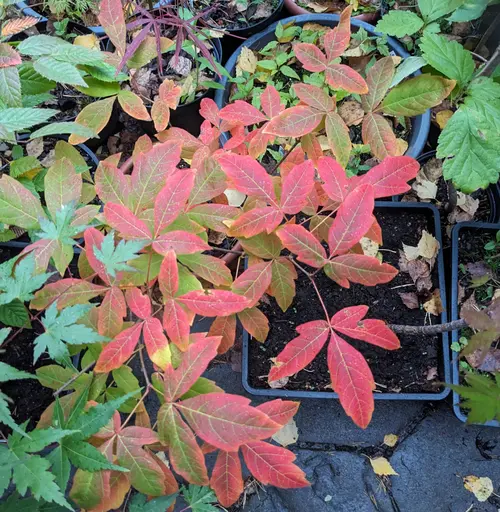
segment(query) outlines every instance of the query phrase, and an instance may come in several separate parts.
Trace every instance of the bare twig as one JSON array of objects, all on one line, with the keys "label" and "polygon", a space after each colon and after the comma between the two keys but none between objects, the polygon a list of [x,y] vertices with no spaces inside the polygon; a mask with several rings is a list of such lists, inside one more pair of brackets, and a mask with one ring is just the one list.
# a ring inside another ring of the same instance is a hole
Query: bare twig
[{"label": "bare twig", "polygon": [[54,395],[52,396],[56,397],[65,389],[81,376],[81,375],[85,373],[93,367],[96,363],[96,361],[94,361],[90,363],[84,368],[70,379],[52,394]]},{"label": "bare twig", "polygon": [[467,322],[463,319],[459,319],[443,324],[427,325],[421,326],[399,325],[388,324],[388,327],[397,334],[418,335],[430,335],[457,330],[468,326]]}]

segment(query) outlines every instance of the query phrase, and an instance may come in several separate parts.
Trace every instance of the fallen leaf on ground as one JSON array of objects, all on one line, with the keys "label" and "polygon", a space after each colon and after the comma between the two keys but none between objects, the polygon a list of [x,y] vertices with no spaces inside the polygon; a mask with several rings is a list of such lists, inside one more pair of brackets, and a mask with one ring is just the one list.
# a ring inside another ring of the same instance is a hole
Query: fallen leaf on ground
[{"label": "fallen leaf on ground", "polygon": [[246,198],[246,195],[236,190],[232,189],[225,189],[224,194],[228,200],[228,204],[231,206],[238,207],[242,205]]},{"label": "fallen leaf on ground", "polygon": [[451,110],[442,110],[436,114],[436,122],[442,131],[445,127],[450,118],[452,117],[453,113]]},{"label": "fallen leaf on ground", "polygon": [[396,141],[397,147],[396,145],[397,149],[396,156],[401,156],[405,154],[408,148],[408,142],[402,138],[398,138]]},{"label": "fallen leaf on ground", "polygon": [[464,485],[465,489],[473,493],[479,502],[483,502],[487,501],[490,496],[492,495],[494,490],[492,480],[488,477],[478,477],[473,475],[469,475],[464,478]]},{"label": "fallen leaf on ground", "polygon": [[417,247],[418,247],[419,255],[426,259],[430,259],[434,258],[437,254],[439,250],[439,243],[435,237],[430,234],[425,230],[423,230],[422,235]]},{"label": "fallen leaf on ground", "polygon": [[394,434],[388,434],[384,436],[384,440],[383,444],[387,445],[385,446],[393,447],[395,446],[398,440],[398,436]]},{"label": "fallen leaf on ground", "polygon": [[296,442],[298,439],[298,429],[295,422],[292,417],[289,422],[280,430],[272,436],[272,439],[282,446],[285,447]]},{"label": "fallen leaf on ground", "polygon": [[98,37],[93,33],[91,34],[81,35],[76,37],[73,42],[74,45],[81,46],[91,50],[95,50],[100,51],[100,42]]},{"label": "fallen leaf on ground", "polygon": [[442,160],[436,158],[432,158],[426,162],[423,166],[419,172],[418,176],[420,176],[424,179],[426,179],[434,183],[435,183],[443,176]]},{"label": "fallen leaf on ground", "polygon": [[473,353],[466,356],[466,360],[472,367],[480,370],[484,372],[488,372],[493,373],[500,371],[500,349],[491,349],[482,357],[482,351],[479,349],[473,352]]},{"label": "fallen leaf on ground", "polygon": [[435,199],[437,194],[437,185],[429,180],[418,180],[413,183],[412,187],[415,192],[420,199],[425,200]]},{"label": "fallen leaf on ground", "polygon": [[438,376],[438,371],[437,367],[432,367],[428,369],[426,376],[426,380],[429,381],[436,379]]},{"label": "fallen leaf on ground", "polygon": [[368,256],[376,257],[379,249],[379,244],[366,237],[362,237],[360,241],[360,244],[364,254]]},{"label": "fallen leaf on ground", "polygon": [[419,302],[417,294],[414,292],[399,292],[399,295],[403,303],[407,308],[412,309],[418,309],[419,307]]},{"label": "fallen leaf on ground", "polygon": [[337,111],[341,118],[343,119],[347,126],[356,126],[360,124],[363,120],[364,116],[364,111],[360,103],[356,101],[345,101],[338,107]]},{"label": "fallen leaf on ground", "polygon": [[475,199],[471,196],[461,192],[457,192],[457,205],[465,212],[473,216],[476,212],[479,206],[479,199]]},{"label": "fallen leaf on ground", "polygon": [[28,156],[31,156],[36,158],[38,157],[43,153],[44,149],[44,145],[43,138],[40,137],[32,140],[27,143],[26,148],[26,152]]},{"label": "fallen leaf on ground", "polygon": [[282,388],[286,386],[289,380],[289,377],[283,377],[283,378],[273,381],[268,381],[268,384],[270,388],[274,389],[278,389]]},{"label": "fallen leaf on ground", "polygon": [[243,46],[240,54],[237,61],[236,70],[236,76],[241,76],[245,71],[251,74],[255,72],[257,64],[257,58],[251,49],[247,47]]},{"label": "fallen leaf on ground", "polygon": [[415,284],[418,292],[426,291],[430,291],[432,287],[432,281],[430,275],[430,269],[429,264],[420,259],[408,262],[408,272]]},{"label": "fallen leaf on ground", "polygon": [[418,247],[412,246],[407,245],[403,243],[403,250],[407,260],[410,261],[416,260],[419,256],[419,252]]},{"label": "fallen leaf on ground", "polygon": [[370,462],[375,474],[380,476],[399,475],[395,472],[390,463],[386,458],[382,457],[378,457],[376,458],[370,458]]},{"label": "fallen leaf on ground", "polygon": [[441,298],[440,291],[439,289],[435,289],[432,294],[431,298],[426,302],[423,305],[424,310],[429,313],[435,316],[439,316],[443,312],[443,308]]}]

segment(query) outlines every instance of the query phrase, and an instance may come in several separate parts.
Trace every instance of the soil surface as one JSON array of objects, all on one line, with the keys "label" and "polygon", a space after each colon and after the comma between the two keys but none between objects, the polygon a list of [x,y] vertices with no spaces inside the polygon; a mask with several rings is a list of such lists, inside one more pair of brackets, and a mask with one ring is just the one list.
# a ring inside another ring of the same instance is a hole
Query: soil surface
[{"label": "soil surface", "polygon": [[[400,336],[402,348],[392,352],[355,340],[348,339],[367,359],[377,384],[376,392],[417,393],[421,392],[434,393],[441,391],[438,382],[444,380],[441,336]],[[252,340],[249,345],[249,384],[256,388],[268,388],[267,378],[271,365],[270,358],[276,357],[290,340],[297,336],[295,329],[297,325],[314,320],[322,319],[324,314],[313,289],[307,278],[301,275],[296,283],[297,294],[293,304],[285,314],[281,311],[272,297],[268,304],[261,304],[260,308],[269,319],[270,331],[268,338],[263,345]],[[419,309],[409,310],[401,301],[397,291],[410,292],[416,290],[409,275],[401,272],[391,283],[374,287],[352,285],[349,290],[340,287],[320,272],[315,278],[327,308],[332,315],[344,307],[364,304],[370,307],[367,317],[382,319],[392,324],[423,325],[426,313]],[[416,246],[424,229],[433,234],[433,217],[426,213],[377,208],[375,214],[384,234],[384,245],[380,248],[386,262],[398,267],[398,252],[403,243]],[[284,390],[330,391],[330,379],[326,361],[326,346],[307,368],[290,378]],[[438,273],[435,265],[432,275],[433,285],[438,288]],[[432,317],[433,324],[441,321],[436,317]]]}]

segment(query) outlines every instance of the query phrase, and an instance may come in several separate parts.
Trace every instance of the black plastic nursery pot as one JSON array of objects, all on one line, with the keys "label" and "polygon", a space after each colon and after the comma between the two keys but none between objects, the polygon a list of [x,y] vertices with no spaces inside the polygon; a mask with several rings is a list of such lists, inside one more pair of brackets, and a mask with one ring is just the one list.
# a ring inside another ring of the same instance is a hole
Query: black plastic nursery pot
[{"label": "black plastic nursery pot", "polygon": [[[466,222],[457,224],[453,229],[452,234],[452,273],[451,296],[451,321],[459,319],[458,287],[459,281],[460,245],[461,238],[466,231],[471,231],[478,234],[483,233],[490,233],[494,239],[496,233],[500,228],[500,224],[476,222]],[[452,384],[457,385],[463,384],[460,377],[459,362],[459,353],[454,353],[451,361],[452,371]],[[455,414],[461,421],[466,422],[467,418],[466,414],[460,406],[460,396],[453,390],[453,407]],[[458,343],[460,336],[460,330],[453,331],[451,340]],[[500,422],[496,420],[492,420],[483,424],[486,426],[500,427]]]},{"label": "black plastic nursery pot", "polygon": [[[424,149],[430,128],[431,116],[429,109],[424,114],[411,118],[412,128],[408,144],[408,148],[405,154],[414,158],[418,157]],[[254,50],[260,50],[268,43],[275,40],[275,31],[278,21],[268,27],[260,33],[254,35],[248,39],[238,48],[235,51],[227,61],[225,66],[230,75],[234,76],[237,60],[244,46]],[[340,17],[334,14],[328,15],[322,14],[310,15],[303,15],[286,18],[280,21],[283,25],[292,22],[299,26],[303,26],[307,23],[318,23],[325,26],[334,27],[338,24]],[[229,101],[232,83],[228,82],[227,77],[222,77],[221,84],[225,86],[225,90],[217,90],[215,96],[215,100],[219,108],[225,106]],[[389,47],[394,54],[403,58],[410,57],[409,53],[405,50],[401,44],[389,36],[387,40]],[[375,27],[365,22],[355,19],[351,19],[351,26],[354,31],[363,28],[371,35],[383,36],[376,31]],[[413,76],[420,74],[420,71],[416,71]]]},{"label": "black plastic nursery pot", "polygon": [[[296,398],[338,399],[338,394],[328,390],[329,379],[325,358],[317,364],[313,361],[306,369],[294,376],[295,383],[290,386],[291,380],[285,385],[288,389],[274,389],[269,387],[265,378],[271,366],[270,360],[296,335],[295,326],[314,319],[322,319],[320,305],[318,316],[312,319],[306,311],[293,309],[317,298],[311,299],[300,291],[298,280],[296,300],[285,313],[279,312],[270,322],[270,333],[264,345],[251,339],[249,334],[243,329],[242,368],[242,385],[251,395]],[[353,345],[365,355],[377,381],[377,371],[384,367],[398,378],[398,368],[403,368],[410,378],[420,380],[421,387],[426,392],[417,392],[415,386],[406,386],[398,391],[390,391],[390,386],[383,386],[389,392],[374,392],[376,400],[417,400],[434,401],[444,399],[451,390],[443,385],[451,382],[449,343],[448,332],[432,337],[400,337],[402,348],[393,352],[408,351],[395,356],[406,360],[403,364],[397,363],[388,352],[377,348],[378,355],[374,356],[373,348],[361,343]],[[391,287],[392,283],[375,287],[361,287],[367,292],[362,292],[353,285],[350,290],[342,289],[337,284],[325,277],[324,284],[317,283],[321,293],[330,286],[339,289],[330,298],[322,297],[331,315],[347,306],[365,304],[370,307],[369,317],[384,320],[390,323],[402,323],[398,319],[411,314],[413,325],[423,324],[423,313],[418,309],[410,311],[397,308],[406,308],[396,293],[411,290],[404,285],[390,291],[391,299],[385,291]],[[387,234],[390,247],[400,246],[402,241],[406,242],[412,237],[413,242],[419,238],[417,225],[427,230],[441,243],[441,234],[438,210],[434,206],[420,203],[401,203],[376,201],[374,215],[380,219],[394,219],[390,222],[399,223],[402,235]],[[444,265],[442,253],[440,249],[433,271],[433,286],[439,287],[444,312],[433,321],[443,323],[447,321]],[[298,389],[297,382],[306,389],[311,375],[315,377],[320,373],[325,374],[328,381],[323,383],[322,389],[314,390]],[[435,367],[441,387],[428,386],[429,375],[426,371],[429,360]],[[279,341],[279,347],[273,346],[276,339],[273,329],[278,333],[294,334]],[[397,251],[386,249],[382,245],[384,260],[392,253],[398,258]],[[361,293],[369,294],[374,301],[370,304],[357,296]],[[376,307],[385,311],[388,318],[381,314],[371,310]],[[276,304],[272,298],[272,304],[266,308],[276,310]],[[324,347],[316,359],[326,356]],[[414,219],[410,225],[408,219]],[[407,276],[401,276],[405,281]],[[266,366],[264,371],[262,361]]]}]

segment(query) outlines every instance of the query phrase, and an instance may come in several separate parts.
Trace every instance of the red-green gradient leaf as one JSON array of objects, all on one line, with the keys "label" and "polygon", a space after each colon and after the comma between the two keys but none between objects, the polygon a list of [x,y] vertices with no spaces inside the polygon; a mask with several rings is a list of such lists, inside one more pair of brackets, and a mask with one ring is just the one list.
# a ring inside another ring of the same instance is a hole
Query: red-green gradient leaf
[{"label": "red-green gradient leaf", "polygon": [[255,339],[260,342],[264,342],[267,338],[269,331],[269,323],[265,314],[255,307],[244,310],[238,313],[238,317],[244,329]]},{"label": "red-green gradient leaf", "polygon": [[164,298],[173,298],[177,292],[179,284],[179,276],[177,262],[174,250],[169,250],[166,254],[161,264],[158,279],[160,290]]},{"label": "red-green gradient leaf", "polygon": [[336,27],[326,33],[324,39],[324,46],[329,61],[342,55],[349,45],[351,32],[350,19],[353,7],[348,5],[341,13],[339,23]]},{"label": "red-green gradient leaf", "polygon": [[352,418],[355,423],[362,428],[366,428],[370,422],[374,408],[373,390],[376,388],[372,373],[362,354],[355,349],[335,333],[332,333],[328,348],[327,360],[334,391],[338,393],[341,404],[348,416]]},{"label": "red-green gradient leaf", "polygon": [[378,106],[385,96],[390,87],[394,74],[395,68],[392,56],[387,56],[375,62],[368,72],[366,80],[369,90],[367,94],[361,97],[361,103],[366,113],[373,111]]},{"label": "red-green gradient leaf", "polygon": [[156,98],[151,107],[151,117],[154,123],[155,129],[158,133],[166,129],[170,120],[170,109],[166,102],[162,101],[160,98]]},{"label": "red-green gradient leaf", "polygon": [[220,120],[219,113],[219,109],[217,105],[213,99],[209,98],[203,98],[200,103],[200,114],[204,119],[208,120],[211,124],[215,126],[219,126]]},{"label": "red-green gradient leaf", "polygon": [[268,415],[269,418],[283,426],[289,422],[297,412],[301,402],[285,401],[281,399],[275,399],[261,404],[255,407]]},{"label": "red-green gradient leaf", "polygon": [[260,440],[268,438],[275,434],[282,426],[269,419],[267,415],[250,405],[250,400],[244,397],[222,393],[209,393],[185,400],[175,405],[196,433],[202,440],[223,450],[234,451],[242,444],[255,440]]},{"label": "red-green gradient leaf", "polygon": [[245,237],[247,238],[255,236],[265,231],[269,234],[279,226],[283,218],[282,212],[274,207],[270,206],[269,207],[257,208],[252,209],[244,213],[234,221],[232,222],[228,232],[232,237]]},{"label": "red-green gradient leaf", "polygon": [[241,100],[237,100],[226,106],[219,111],[220,118],[228,121],[241,123],[246,126],[260,123],[267,120],[266,116],[250,104]]},{"label": "red-green gradient leaf", "polygon": [[165,185],[161,190],[156,198],[154,207],[155,229],[155,237],[166,227],[173,222],[184,208],[187,200],[189,197],[194,184],[195,177],[193,172],[188,170],[180,170],[167,177]]},{"label": "red-green gradient leaf", "polygon": [[241,465],[238,452],[230,452],[221,450],[218,454],[212,473],[210,480],[210,486],[215,492],[219,503],[224,507],[229,507],[237,501],[244,489],[244,485],[241,468]]},{"label": "red-green gradient leaf", "polygon": [[281,197],[281,208],[284,213],[289,214],[295,214],[299,212],[304,208],[308,201],[308,197],[314,185],[314,181],[315,171],[313,162],[308,160],[303,163],[295,166],[286,176],[283,181]]},{"label": "red-green gradient leaf", "polygon": [[131,91],[123,89],[117,94],[118,101],[123,110],[132,117],[138,120],[148,121],[152,120],[141,98],[137,95]]},{"label": "red-green gradient leaf", "polygon": [[[93,102],[84,107],[77,116],[75,120],[76,123],[91,129],[94,133],[98,134],[108,123],[110,119],[115,99],[115,96],[114,96]],[[86,141],[88,137],[71,134],[68,140],[69,143],[73,145],[80,144]]]},{"label": "red-green gradient leaf", "polygon": [[92,268],[106,284],[110,284],[110,277],[106,271],[105,265],[95,257],[94,248],[100,249],[104,238],[104,234],[93,227],[89,227],[84,231],[85,253],[88,262]]},{"label": "red-green gradient leaf", "polygon": [[181,417],[178,411],[174,408],[172,404],[163,404],[158,413],[158,429],[161,441],[168,447],[169,457],[175,472],[182,476],[189,482],[196,485],[204,486],[208,485],[208,477],[203,454],[191,430]]},{"label": "red-green gradient leaf", "polygon": [[[356,339],[390,350],[395,350],[400,348],[400,341],[396,335],[387,325],[384,321],[375,319],[366,319],[357,321],[354,325],[346,322],[339,322],[333,326],[335,330],[352,338]],[[332,319],[333,324],[334,319]]]},{"label": "red-green gradient leaf", "polygon": [[388,156],[396,156],[398,153],[398,146],[397,139],[389,122],[389,121],[379,114],[368,113],[365,116],[362,123],[362,135],[363,143],[369,145],[372,154],[381,161]]},{"label": "red-green gradient leaf", "polygon": [[[274,139],[274,136],[263,132],[266,125],[262,127],[254,130],[250,134],[252,137],[248,145],[248,154],[253,158],[258,158],[266,152],[268,144]],[[223,148],[227,149],[226,144]]]},{"label": "red-green gradient leaf", "polygon": [[121,0],[102,0],[99,6],[98,20],[105,30],[106,34],[117,50],[117,53],[121,56],[125,55],[126,47],[126,29],[124,11]]},{"label": "red-green gradient leaf", "polygon": [[104,286],[93,284],[83,280],[71,278],[66,278],[53,283],[50,283],[36,293],[30,304],[30,307],[37,310],[42,310],[49,306],[53,301],[57,301],[57,306],[59,310],[69,306],[86,303],[93,298],[104,293],[108,288]]},{"label": "red-green gradient leaf", "polygon": [[132,354],[139,340],[143,323],[138,323],[126,329],[119,334],[110,342],[106,345],[100,355],[94,370],[97,373],[105,373],[120,367]]},{"label": "red-green gradient leaf", "polygon": [[[18,65],[22,63],[22,59],[20,54],[12,47],[6,43],[0,43],[0,69]],[[1,35],[6,35],[5,33]]]},{"label": "red-green gradient leaf", "polygon": [[238,190],[250,196],[262,199],[272,204],[275,203],[275,194],[272,180],[264,168],[257,161],[250,157],[229,153],[222,153],[217,158],[223,171],[231,180]]},{"label": "red-green gradient leaf", "polygon": [[[192,161],[192,168],[196,170],[194,183],[189,200],[189,205],[201,205],[223,193],[227,186],[227,179],[226,174],[222,171],[218,162],[210,156],[210,151],[207,147],[206,149],[198,151]],[[202,159],[200,164],[195,161],[198,156]]]},{"label": "red-green gradient leaf", "polygon": [[276,117],[271,120],[264,128],[263,133],[284,137],[292,137],[297,138],[305,135],[315,130],[323,119],[324,113],[308,106],[303,105],[299,105],[287,109],[282,112]]},{"label": "red-green gradient leaf", "polygon": [[163,332],[163,328],[161,323],[157,318],[151,317],[144,322],[143,331],[144,342],[150,359],[156,365],[163,370],[171,363],[171,351],[166,337]]},{"label": "red-green gradient leaf", "polygon": [[324,90],[317,86],[301,83],[297,83],[292,86],[295,93],[300,100],[307,105],[323,112],[330,112],[334,107],[334,101]]},{"label": "red-green gradient leaf", "polygon": [[340,278],[340,285],[346,279],[351,282],[362,284],[366,286],[372,286],[389,282],[397,275],[398,271],[396,268],[386,263],[381,263],[377,258],[361,254],[346,254],[335,257],[329,264],[334,275]]},{"label": "red-green gradient leaf", "polygon": [[179,365],[175,371],[171,365],[165,371],[164,390],[166,401],[171,402],[184,395],[194,384],[207,368],[209,364],[217,354],[217,349],[220,343],[220,337],[205,337],[198,341],[191,344],[183,354]]},{"label": "red-green gradient leaf", "polygon": [[108,203],[104,207],[104,216],[109,226],[118,231],[119,235],[123,238],[128,239],[144,239],[148,240],[152,238],[151,232],[149,230],[147,225],[137,217],[127,208],[118,204]]},{"label": "red-green gradient leaf", "polygon": [[321,268],[326,262],[326,253],[323,247],[314,236],[304,227],[300,225],[285,225],[278,230],[277,234],[284,246],[298,256],[298,260],[316,268]]},{"label": "red-green gradient leaf", "polygon": [[96,191],[101,201],[105,203],[112,202],[124,206],[128,206],[129,183],[130,177],[125,176],[119,168],[109,162],[101,161],[98,166],[95,175],[95,185]]},{"label": "red-green gradient leaf", "polygon": [[210,246],[202,239],[195,234],[184,231],[176,230],[177,231],[172,231],[160,236],[153,242],[152,246],[155,251],[160,254],[165,255],[170,251],[174,251],[175,253],[180,255],[185,254],[192,254],[206,250],[210,250]]},{"label": "red-green gradient leaf", "polygon": [[320,72],[326,70],[327,61],[325,56],[317,46],[309,43],[298,43],[293,45],[293,48],[295,55],[305,69],[312,72]]},{"label": "red-green gradient leaf", "polygon": [[313,361],[327,340],[330,331],[328,323],[322,320],[318,320],[299,325],[296,329],[299,334],[299,336],[288,342],[284,349],[278,355],[275,360],[275,366],[272,367],[269,374],[269,381],[275,381],[287,376],[293,375],[303,369]]},{"label": "red-green gradient leaf", "polygon": [[252,307],[256,305],[271,283],[272,273],[271,267],[272,262],[268,261],[253,265],[246,270],[233,282],[232,291],[238,294],[246,297],[249,301],[248,307]]},{"label": "red-green gradient leaf", "polygon": [[325,128],[329,146],[335,156],[336,160],[344,167],[346,167],[352,150],[352,146],[349,129],[340,115],[335,112],[328,112],[325,118]]},{"label": "red-green gradient leaf", "polygon": [[373,218],[373,223],[372,225],[365,235],[365,237],[366,237],[382,246],[383,244],[382,231],[380,226],[377,220],[374,216]]},{"label": "red-green gradient leaf", "polygon": [[109,290],[106,293],[101,305],[98,309],[98,332],[103,336],[113,338],[121,332],[123,328],[123,320],[125,317],[127,312],[125,299],[122,292],[119,288],[114,286]]},{"label": "red-green gradient leaf", "polygon": [[44,193],[45,201],[48,209],[52,217],[55,218],[56,212],[66,205],[73,201],[76,206],[80,200],[82,189],[82,175],[76,173],[74,166],[68,158],[62,158],[54,163],[48,170],[45,176],[44,183],[45,188]]},{"label": "red-green gradient leaf", "polygon": [[374,207],[374,194],[372,186],[367,184],[359,186],[351,192],[344,201],[337,212],[336,217],[329,231],[328,242],[331,256],[344,253],[356,244],[365,234],[372,225],[372,214]]},{"label": "red-green gradient leaf", "polygon": [[196,290],[187,293],[177,299],[184,304],[192,311],[197,314],[210,317],[230,315],[241,311],[249,306],[250,300],[245,297],[229,291],[223,290],[210,290],[200,291]]},{"label": "red-green gradient leaf", "polygon": [[267,116],[271,119],[279,114],[283,108],[280,95],[276,88],[271,85],[267,85],[260,97],[261,101],[261,105],[264,112]]},{"label": "red-green gradient leaf", "polygon": [[189,317],[180,304],[179,304],[173,299],[169,299],[164,303],[163,325],[166,332],[171,341],[182,351],[186,350],[189,344],[190,324]]},{"label": "red-green gradient leaf", "polygon": [[297,272],[292,262],[285,257],[281,257],[274,260],[272,266],[272,277],[270,286],[268,291],[276,300],[282,311],[286,311],[293,301],[295,294],[295,281],[298,277]]},{"label": "red-green gradient leaf", "polygon": [[150,297],[146,294],[142,294],[139,288],[133,287],[135,288],[128,288],[125,293],[126,301],[128,306],[133,313],[141,319],[145,319],[152,315],[152,307]]},{"label": "red-green gradient leaf", "polygon": [[225,263],[219,258],[203,254],[195,254],[191,255],[186,255],[179,258],[182,264],[183,264],[192,270],[194,274],[217,286],[231,286],[232,280],[231,272]]},{"label": "red-green gradient leaf", "polygon": [[242,452],[246,465],[254,477],[260,482],[265,485],[272,485],[279,488],[297,488],[306,487],[310,485],[301,469],[293,463],[296,457],[290,450],[261,441],[253,441],[242,446]]},{"label": "red-green gradient leaf", "polygon": [[323,157],[318,160],[318,172],[321,178],[324,182],[322,186],[329,198],[336,202],[342,203],[345,200],[349,192],[350,185],[345,171],[341,165],[331,157]]},{"label": "red-green gradient leaf", "polygon": [[215,318],[210,327],[208,334],[210,336],[221,336],[221,341],[217,349],[218,354],[222,354],[228,351],[235,343],[236,331],[236,315],[230,315],[228,316]]},{"label": "red-green gradient leaf", "polygon": [[373,168],[360,178],[358,185],[369,183],[373,186],[375,198],[385,197],[403,193],[411,189],[407,182],[415,178],[420,168],[418,161],[408,156],[398,156],[396,157],[387,157],[379,164]]},{"label": "red-green gradient leaf", "polygon": [[307,134],[301,138],[301,147],[306,154],[307,154],[307,158],[317,164],[318,160],[323,156],[323,152],[321,146],[316,137],[312,134]]},{"label": "red-green gradient leaf", "polygon": [[222,233],[226,233],[228,228],[224,221],[235,219],[241,211],[237,208],[232,206],[221,204],[209,203],[207,204],[200,204],[189,210],[188,215],[191,219],[200,225],[209,229]]},{"label": "red-green gradient leaf", "polygon": [[368,92],[368,87],[365,81],[361,75],[347,65],[330,63],[326,69],[325,76],[327,83],[335,89],[342,89],[352,93],[364,94]]}]

